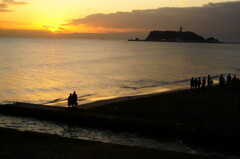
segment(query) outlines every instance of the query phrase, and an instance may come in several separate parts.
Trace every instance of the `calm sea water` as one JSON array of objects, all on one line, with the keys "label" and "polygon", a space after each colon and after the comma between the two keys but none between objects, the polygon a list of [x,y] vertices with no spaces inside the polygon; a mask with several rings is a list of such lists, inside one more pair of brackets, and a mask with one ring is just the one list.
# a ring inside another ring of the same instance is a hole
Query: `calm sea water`
[{"label": "calm sea water", "polygon": [[71,92],[75,90],[83,103],[97,100],[123,96],[134,95],[165,91],[188,87],[190,78],[207,76],[209,74],[217,78],[221,73],[225,74],[230,73],[239,77],[240,69],[240,45],[236,44],[214,44],[192,43],[136,42],[130,42],[122,40],[94,40],[72,39],[15,38],[0,38],[0,102],[13,101],[26,102],[42,104],[65,105],[66,99]]}]

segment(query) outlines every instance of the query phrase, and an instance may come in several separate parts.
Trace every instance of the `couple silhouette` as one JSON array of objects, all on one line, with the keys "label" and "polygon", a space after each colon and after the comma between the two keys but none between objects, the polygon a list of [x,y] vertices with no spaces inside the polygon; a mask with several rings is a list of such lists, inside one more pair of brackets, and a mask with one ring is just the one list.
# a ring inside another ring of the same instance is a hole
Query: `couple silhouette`
[{"label": "couple silhouette", "polygon": [[71,92],[68,98],[68,103],[69,109],[71,107],[76,108],[78,104],[77,99],[78,98],[76,93],[74,90],[73,95]]}]

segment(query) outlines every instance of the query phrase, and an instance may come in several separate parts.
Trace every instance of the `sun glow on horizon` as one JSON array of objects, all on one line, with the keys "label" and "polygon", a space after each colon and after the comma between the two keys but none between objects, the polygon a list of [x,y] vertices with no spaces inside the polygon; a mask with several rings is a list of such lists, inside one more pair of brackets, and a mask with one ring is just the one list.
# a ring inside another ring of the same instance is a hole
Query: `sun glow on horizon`
[{"label": "sun glow on horizon", "polygon": [[67,29],[58,26],[52,25],[44,25],[43,28],[44,30],[49,31],[53,33],[61,32],[65,32],[66,30]]},{"label": "sun glow on horizon", "polygon": [[[100,1],[94,0],[84,0],[80,1],[72,0],[67,1],[51,0],[13,0],[0,1],[0,12],[1,16],[0,23],[0,31],[5,32],[10,35],[18,31],[39,31],[56,34],[67,33],[106,33],[141,32],[149,31],[150,29],[161,28],[160,25],[152,26],[150,17],[147,22],[142,25],[137,25],[131,21],[127,20],[132,16],[145,13],[148,10],[153,10],[152,14],[147,14],[151,17],[151,16],[157,8],[168,7],[193,7],[191,6],[200,7],[204,5],[204,4],[221,2],[240,1],[238,0],[205,0],[207,1],[197,0],[193,1],[187,0],[174,0],[170,1],[164,0],[160,1],[156,0],[149,0],[149,2],[136,0],[128,1],[129,0],[124,0],[117,2],[110,0],[104,0]],[[134,18],[138,22],[143,20],[140,18]],[[167,22],[162,29],[169,27]],[[121,13],[131,16],[125,18]],[[77,23],[72,23],[77,20],[80,19]],[[126,21],[121,22],[124,18]],[[112,17],[116,17],[116,21]],[[149,23],[149,25],[144,26],[144,25]],[[9,30],[11,31],[4,31]]]}]

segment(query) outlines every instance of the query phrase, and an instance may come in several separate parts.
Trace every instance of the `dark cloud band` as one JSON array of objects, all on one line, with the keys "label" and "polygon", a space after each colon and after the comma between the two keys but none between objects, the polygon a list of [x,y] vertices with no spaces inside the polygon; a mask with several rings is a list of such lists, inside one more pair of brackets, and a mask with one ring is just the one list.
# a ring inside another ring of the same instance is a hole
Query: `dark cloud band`
[{"label": "dark cloud band", "polygon": [[240,26],[240,22],[238,19],[240,16],[240,1],[235,2],[211,3],[202,7],[173,8],[163,8],[147,10],[137,10],[130,12],[120,12],[109,14],[96,14],[90,15],[84,18],[75,19],[71,21],[68,25],[84,25],[94,27],[111,28],[122,29],[133,28],[147,30],[145,29],[154,30],[175,30],[182,26],[188,30],[191,30],[207,36],[214,36],[224,40],[231,41],[240,40],[240,32],[239,30]]},{"label": "dark cloud band", "polygon": [[25,5],[29,3],[23,2],[19,2],[12,0],[2,0],[2,2],[0,2],[0,12],[9,12],[13,11],[8,9],[10,5]]}]

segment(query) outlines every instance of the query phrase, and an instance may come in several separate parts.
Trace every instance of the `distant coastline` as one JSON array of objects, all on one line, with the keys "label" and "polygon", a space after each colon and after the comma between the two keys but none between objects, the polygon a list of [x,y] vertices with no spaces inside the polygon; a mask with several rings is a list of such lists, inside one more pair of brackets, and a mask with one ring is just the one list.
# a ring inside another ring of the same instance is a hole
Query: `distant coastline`
[{"label": "distant coastline", "polygon": [[183,33],[182,28],[181,26],[179,31],[151,31],[147,37],[146,39],[141,39],[137,38],[133,39],[128,39],[128,41],[149,41],[166,42],[188,42],[205,43],[222,43],[217,39],[213,37],[206,38],[202,37],[202,36],[190,31],[186,31],[184,32]]}]

